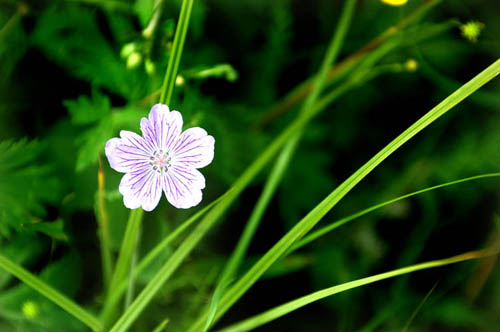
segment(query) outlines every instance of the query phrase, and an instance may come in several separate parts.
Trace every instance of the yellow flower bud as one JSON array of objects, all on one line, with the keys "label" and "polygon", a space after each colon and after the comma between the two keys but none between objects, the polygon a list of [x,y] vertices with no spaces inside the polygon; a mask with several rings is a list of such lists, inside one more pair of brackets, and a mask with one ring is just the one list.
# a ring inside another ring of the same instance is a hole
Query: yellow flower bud
[{"label": "yellow flower bud", "polygon": [[470,21],[460,26],[460,29],[463,37],[474,43],[474,42],[478,42],[477,41],[482,29],[484,28],[484,24],[480,22],[476,21]]},{"label": "yellow flower bud", "polygon": [[176,78],[175,84],[177,85],[175,86],[183,86],[185,82],[185,80],[183,76],[179,75]]},{"label": "yellow flower bud", "polygon": [[406,61],[404,66],[407,71],[412,72],[416,71],[418,68],[418,62],[414,59],[411,58]]},{"label": "yellow flower bud", "polygon": [[392,6],[401,6],[407,3],[409,1],[407,0],[381,0],[382,3]]}]

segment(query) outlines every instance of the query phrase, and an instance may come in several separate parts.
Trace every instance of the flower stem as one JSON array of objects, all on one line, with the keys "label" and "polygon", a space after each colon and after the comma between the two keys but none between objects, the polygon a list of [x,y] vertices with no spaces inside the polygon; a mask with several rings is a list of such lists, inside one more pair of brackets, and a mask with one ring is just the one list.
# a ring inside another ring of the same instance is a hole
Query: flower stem
[{"label": "flower stem", "polygon": [[102,318],[106,325],[111,322],[112,319],[116,312],[116,302],[111,301],[113,295],[118,289],[118,288],[127,275],[127,271],[129,271],[131,259],[134,251],[144,211],[144,210],[140,208],[131,211],[127,224],[121,247],[120,252],[110,285],[107,293],[103,311],[109,313]]},{"label": "flower stem", "polygon": [[113,263],[110,246],[109,224],[109,220],[105,205],[104,192],[105,186],[105,182],[101,157],[99,153],[98,158],[99,163],[98,176],[98,197],[97,218],[99,230],[98,231],[100,242],[103,276],[103,280],[106,289],[108,289],[111,279],[113,267]]},{"label": "flower stem", "polygon": [[185,40],[188,28],[189,22],[194,0],[184,0],[182,4],[178,24],[174,38],[173,45],[168,64],[162,87],[162,90],[159,102],[163,104],[169,104],[171,99],[179,66]]}]

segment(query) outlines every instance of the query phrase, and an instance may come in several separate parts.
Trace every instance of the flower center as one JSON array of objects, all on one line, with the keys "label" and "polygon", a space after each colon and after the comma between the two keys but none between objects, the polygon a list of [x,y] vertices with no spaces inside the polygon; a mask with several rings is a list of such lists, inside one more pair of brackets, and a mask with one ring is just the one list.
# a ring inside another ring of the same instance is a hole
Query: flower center
[{"label": "flower center", "polygon": [[155,151],[153,155],[150,158],[150,166],[152,166],[153,170],[159,172],[163,173],[168,170],[169,166],[170,168],[170,163],[171,159],[169,154],[167,150],[165,153],[162,149]]}]

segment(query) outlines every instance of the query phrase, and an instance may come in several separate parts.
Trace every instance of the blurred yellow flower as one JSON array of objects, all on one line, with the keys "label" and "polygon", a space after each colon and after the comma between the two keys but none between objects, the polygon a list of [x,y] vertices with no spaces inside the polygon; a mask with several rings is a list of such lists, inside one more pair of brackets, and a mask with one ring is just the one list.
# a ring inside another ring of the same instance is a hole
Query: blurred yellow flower
[{"label": "blurred yellow flower", "polygon": [[37,304],[33,301],[30,300],[26,301],[25,301],[22,306],[22,311],[23,315],[27,318],[32,319],[38,316],[39,312],[39,308]]},{"label": "blurred yellow flower", "polygon": [[467,39],[472,42],[476,42],[477,41],[482,29],[484,28],[484,24],[480,22],[476,21],[470,21],[460,26],[460,29],[463,37]]},{"label": "blurred yellow flower", "polygon": [[381,0],[381,2],[392,6],[401,6],[407,3],[409,1],[407,0]]}]

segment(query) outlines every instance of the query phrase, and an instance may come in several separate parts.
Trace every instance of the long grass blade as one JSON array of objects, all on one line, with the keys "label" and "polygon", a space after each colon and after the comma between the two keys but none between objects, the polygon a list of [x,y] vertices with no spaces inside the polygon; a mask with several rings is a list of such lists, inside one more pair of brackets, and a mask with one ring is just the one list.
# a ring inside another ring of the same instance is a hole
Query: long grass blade
[{"label": "long grass blade", "polygon": [[242,332],[249,331],[316,301],[320,300],[333,295],[355,288],[374,283],[383,280],[418,271],[456,263],[474,259],[478,259],[499,254],[499,248],[473,251],[447,258],[413,265],[383,273],[360,279],[335,286],[318,291],[281,305],[216,332]]},{"label": "long grass blade", "polygon": [[58,291],[22,267],[0,254],[0,268],[2,268],[13,275],[26,284],[47,298],[80,321],[96,332],[102,330],[102,325],[99,320],[69,298]]},{"label": "long grass blade", "polygon": [[398,197],[372,206],[334,222],[318,230],[313,232],[296,243],[290,250],[288,254],[310,243],[318,238],[351,221],[367,214],[383,207],[404,199],[430,191],[449,186],[475,180],[492,177],[496,177],[500,176],[500,173],[488,173],[461,179],[426,188],[407,194]]}]

